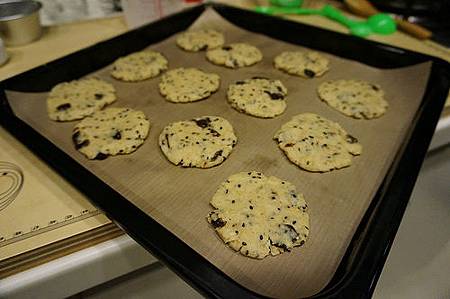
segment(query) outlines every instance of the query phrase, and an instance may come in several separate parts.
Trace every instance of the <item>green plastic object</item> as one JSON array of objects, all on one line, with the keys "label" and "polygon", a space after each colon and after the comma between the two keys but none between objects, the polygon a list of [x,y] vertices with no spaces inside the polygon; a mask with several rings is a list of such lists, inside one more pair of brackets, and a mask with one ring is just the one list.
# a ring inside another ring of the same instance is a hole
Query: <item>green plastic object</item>
[{"label": "green plastic object", "polygon": [[367,21],[374,32],[375,32],[379,34],[388,35],[394,33],[396,30],[396,24],[394,20],[388,15],[383,13],[379,13],[369,17]]},{"label": "green plastic object", "polygon": [[299,7],[303,4],[303,0],[270,0],[271,5],[282,7]]},{"label": "green plastic object", "polygon": [[373,33],[386,35],[394,33],[396,30],[396,23],[389,15],[381,13],[373,15],[365,21],[358,21],[352,20],[347,17],[339,10],[330,5],[326,5],[319,9],[308,9],[297,7],[286,7],[264,6],[259,6],[254,9],[260,13],[275,15],[276,14],[286,14],[309,15],[320,15],[333,20],[349,28],[351,34],[361,37],[365,37]]}]

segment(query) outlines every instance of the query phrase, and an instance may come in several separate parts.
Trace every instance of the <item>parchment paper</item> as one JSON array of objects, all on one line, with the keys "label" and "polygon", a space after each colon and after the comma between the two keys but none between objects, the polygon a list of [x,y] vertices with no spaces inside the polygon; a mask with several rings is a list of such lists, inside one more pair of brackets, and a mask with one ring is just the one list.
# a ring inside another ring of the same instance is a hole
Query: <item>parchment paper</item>
[{"label": "parchment paper", "polygon": [[[221,89],[205,101],[187,104],[175,104],[165,101],[158,91],[159,78],[137,83],[127,83],[116,81],[109,76],[111,65],[93,74],[113,83],[117,89],[118,101],[111,106],[142,109],[153,123],[147,142],[133,154],[109,158],[103,161],[90,161],[75,150],[71,140],[71,132],[75,123],[59,123],[49,120],[46,111],[46,93],[29,93],[7,92],[8,97],[15,113],[21,118],[137,206],[172,232],[240,284],[263,295],[277,297],[302,297],[316,294],[328,283],[336,270],[353,234],[401,144],[418,109],[430,71],[430,63],[392,70],[381,70],[323,53],[331,60],[331,70],[322,77],[309,80],[287,75],[273,68],[272,59],[282,51],[303,48],[242,30],[228,23],[213,11],[208,9],[192,27],[218,28],[224,32],[227,42],[247,42],[261,48],[265,60],[253,66],[234,70],[216,66],[206,61],[204,52],[189,53],[176,48],[174,36],[149,48],[163,52],[168,59],[170,67],[197,67],[207,71],[218,73],[221,77]],[[310,238],[304,246],[279,256],[256,260],[243,256],[226,247],[206,221],[206,216],[211,209],[209,202],[219,184],[233,173],[255,170],[293,182],[305,196],[308,203],[311,220]],[[338,122],[351,134],[357,137],[363,145],[363,154],[355,159],[351,167],[323,174],[306,172],[289,162],[272,138],[277,129],[294,115],[306,112],[313,112]],[[188,119],[204,115],[217,115],[227,118],[233,125],[239,141],[231,155],[223,164],[211,169],[188,169],[175,166],[166,160],[159,148],[157,140],[162,128],[170,122]],[[319,84],[330,79],[361,79],[380,84],[385,91],[390,107],[385,116],[374,120],[357,120],[344,116],[319,100],[315,90]],[[237,112],[228,105],[225,95],[228,84],[253,76],[263,76],[281,79],[288,89],[288,107],[284,114],[274,119],[260,119]]]}]

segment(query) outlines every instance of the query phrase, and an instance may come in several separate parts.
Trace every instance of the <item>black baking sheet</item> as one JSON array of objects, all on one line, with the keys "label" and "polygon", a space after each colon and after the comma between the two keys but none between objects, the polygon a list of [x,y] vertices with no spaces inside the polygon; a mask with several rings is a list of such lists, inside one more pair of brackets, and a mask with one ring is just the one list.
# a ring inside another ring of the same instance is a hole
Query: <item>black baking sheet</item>
[{"label": "black baking sheet", "polygon": [[[341,264],[332,281],[318,296],[345,294],[350,290],[353,295],[370,293],[387,253],[385,252],[393,238],[423,157],[448,89],[448,65],[435,59],[428,87],[421,107],[411,127],[411,136],[396,160],[361,224]],[[15,117],[8,108],[7,100],[3,97],[2,108],[2,123],[25,141],[39,154],[82,189],[97,204],[117,221],[144,246],[165,261],[185,278],[210,295],[230,296],[235,295],[257,295],[244,289],[232,281],[151,219],[137,209],[76,163],[45,140],[30,128]],[[393,68],[433,60],[429,57],[307,26],[251,13],[222,5],[214,5],[215,9],[228,20],[248,30],[261,32],[273,37],[362,62],[380,68]],[[76,78],[104,66],[120,56],[142,48],[184,29],[202,12],[204,7],[198,7],[79,52],[45,66],[16,77],[2,83],[4,89],[27,91],[47,90],[58,82]],[[416,138],[422,138],[421,143],[415,146],[414,150],[408,157],[408,150]],[[408,169],[408,176],[399,178],[399,183],[394,180],[404,169]],[[378,241],[372,246],[371,242],[376,236]],[[409,158],[412,163],[403,164]],[[114,197],[113,201],[103,196]],[[53,153],[50,158],[45,153]],[[300,40],[298,32],[302,32]]]}]

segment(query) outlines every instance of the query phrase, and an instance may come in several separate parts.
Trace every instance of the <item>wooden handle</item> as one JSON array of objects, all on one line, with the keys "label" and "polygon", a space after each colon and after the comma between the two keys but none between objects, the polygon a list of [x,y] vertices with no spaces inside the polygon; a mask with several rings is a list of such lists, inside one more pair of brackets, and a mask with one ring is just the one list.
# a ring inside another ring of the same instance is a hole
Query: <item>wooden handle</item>
[{"label": "wooden handle", "polygon": [[396,22],[398,26],[401,30],[410,34],[411,35],[420,39],[428,39],[432,36],[432,32],[421,26],[409,22],[401,19],[395,19]]}]

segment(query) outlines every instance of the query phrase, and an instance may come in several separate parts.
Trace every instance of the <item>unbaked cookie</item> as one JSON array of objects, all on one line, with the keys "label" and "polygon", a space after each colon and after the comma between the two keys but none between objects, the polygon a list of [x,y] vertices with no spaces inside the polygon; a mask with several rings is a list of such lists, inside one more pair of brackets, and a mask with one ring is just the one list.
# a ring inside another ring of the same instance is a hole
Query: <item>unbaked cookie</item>
[{"label": "unbaked cookie", "polygon": [[215,30],[211,29],[203,29],[199,30],[193,30],[184,32],[178,35],[176,42],[178,46],[185,50],[195,52],[209,49],[213,49],[222,46],[224,43],[224,38],[223,34]]},{"label": "unbaked cookie", "polygon": [[345,115],[358,119],[370,119],[377,118],[386,113],[388,107],[388,103],[384,98],[384,92],[378,85],[359,80],[337,80],[322,83],[318,88],[319,97],[330,106]]},{"label": "unbaked cookie", "polygon": [[144,50],[146,51],[137,52],[118,59],[114,62],[113,67],[111,74],[114,78],[125,81],[135,82],[155,77],[163,71],[167,69],[168,64],[167,60],[161,53],[149,50]]},{"label": "unbaked cookie", "polygon": [[313,113],[303,113],[295,116],[288,122],[283,125],[279,131],[275,134],[274,138],[278,143],[279,147],[284,151],[290,161],[306,170],[314,172],[325,172],[349,166],[352,164],[352,156],[360,155],[362,151],[362,147],[356,138],[347,133],[339,124]]},{"label": "unbaked cookie", "polygon": [[207,73],[195,68],[178,68],[169,71],[164,74],[159,85],[160,92],[169,102],[182,103],[198,101],[206,98],[219,89],[220,83],[220,78],[217,74],[211,73]]},{"label": "unbaked cookie", "polygon": [[275,57],[274,62],[275,67],[288,73],[292,75],[295,75],[307,78],[312,78],[322,76],[329,68],[329,60],[316,52],[288,51],[282,53]]},{"label": "unbaked cookie", "polygon": [[237,173],[231,176],[223,183],[222,183],[210,202],[215,209],[208,215],[207,219],[221,239],[230,247],[245,256],[261,259],[269,255],[274,256],[290,250],[305,243],[309,234],[309,216],[307,212],[307,205],[302,194],[297,192],[294,185],[273,176],[268,177],[259,172],[253,171]]},{"label": "unbaked cookie", "polygon": [[281,81],[260,77],[252,77],[254,78],[241,81],[238,81],[230,85],[227,92],[227,98],[232,107],[237,110],[253,116],[264,118],[271,118],[281,114],[286,110],[286,103],[285,99],[288,91]]},{"label": "unbaked cookie", "polygon": [[47,110],[50,119],[58,121],[70,121],[80,119],[86,116],[90,115],[116,100],[116,94],[114,86],[112,84],[96,78],[89,78],[60,83],[53,87],[49,94],[47,101]]},{"label": "unbaked cookie", "polygon": [[164,128],[159,137],[159,144],[162,151],[171,163],[185,167],[209,168],[222,163],[230,154],[238,140],[231,125],[226,119],[216,116],[202,116],[204,117],[195,118],[191,120],[175,122],[168,125]]},{"label": "unbaked cookie", "polygon": [[84,154],[87,158],[101,160],[106,159],[109,155],[126,154],[134,152],[145,140],[149,132],[150,124],[143,112],[134,110],[127,108],[109,108],[96,112],[92,115],[87,117],[75,126],[73,130],[72,139],[77,150]]},{"label": "unbaked cookie", "polygon": [[262,60],[263,56],[260,50],[254,46],[244,43],[235,43],[211,50],[207,50],[206,56],[209,61],[217,65],[225,66],[231,68],[236,68],[248,66],[252,65]]}]

